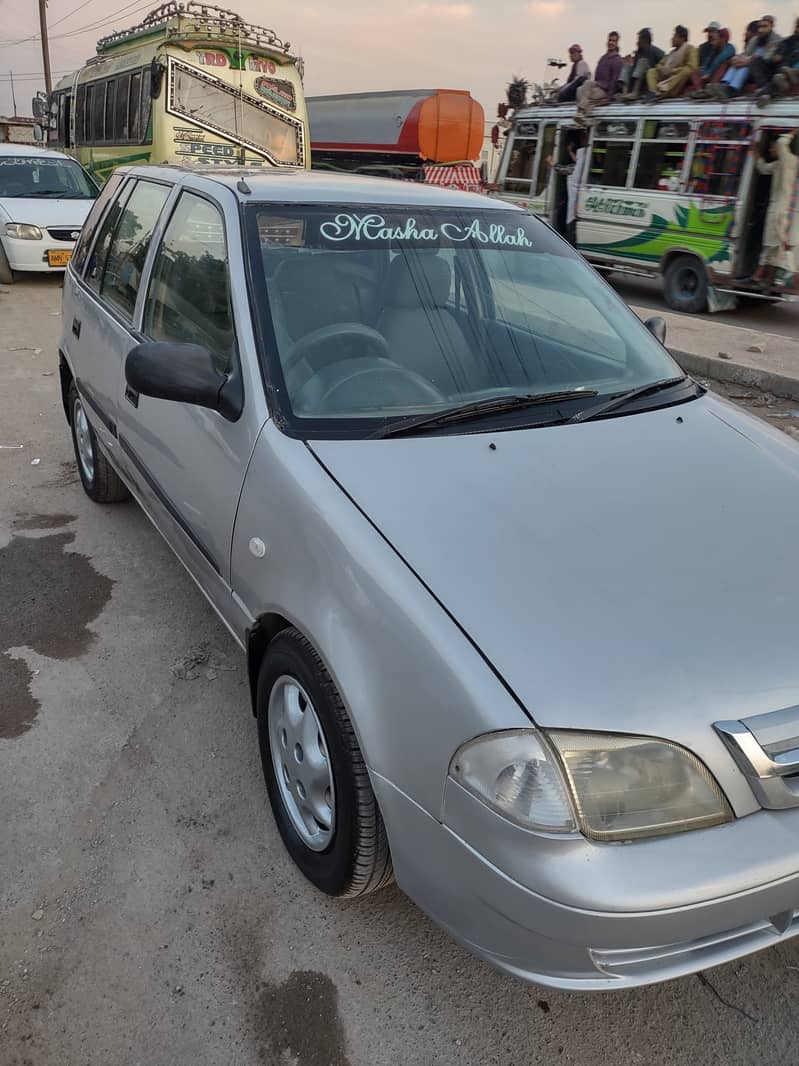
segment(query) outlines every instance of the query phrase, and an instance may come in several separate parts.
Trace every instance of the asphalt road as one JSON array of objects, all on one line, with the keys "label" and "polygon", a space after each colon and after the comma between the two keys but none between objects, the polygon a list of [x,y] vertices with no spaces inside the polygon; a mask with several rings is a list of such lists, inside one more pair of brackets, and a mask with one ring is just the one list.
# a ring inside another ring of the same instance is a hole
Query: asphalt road
[{"label": "asphalt road", "polygon": [[[793,337],[799,335],[799,302],[770,304],[752,299],[747,305],[730,312],[702,316],[707,322],[715,322]],[[649,308],[655,311],[670,311],[662,295],[662,285],[660,281],[613,274],[608,279],[625,301],[635,306]]]},{"label": "asphalt road", "polygon": [[84,496],[77,479],[59,398],[55,352],[60,327],[58,285],[47,281],[22,283],[0,296],[0,889],[0,1066],[408,1066],[570,1064],[585,1066],[787,1063],[799,1054],[799,939],[709,973],[651,989],[608,996],[567,995],[531,988],[491,971],[449,940],[395,888],[360,904],[324,899],[304,881],[285,856],[267,806],[240,654],[193,584],[134,503],[97,508]]}]

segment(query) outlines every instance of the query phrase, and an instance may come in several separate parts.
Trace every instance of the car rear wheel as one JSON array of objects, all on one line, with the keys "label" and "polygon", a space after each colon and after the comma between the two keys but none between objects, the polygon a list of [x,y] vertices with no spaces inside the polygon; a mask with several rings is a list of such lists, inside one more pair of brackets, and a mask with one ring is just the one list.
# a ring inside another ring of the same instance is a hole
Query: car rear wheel
[{"label": "car rear wheel", "polygon": [[1,242],[0,244],[0,284],[4,284],[9,285],[14,283],[15,279],[14,273],[9,264],[9,262]]},{"label": "car rear wheel", "polygon": [[129,491],[109,462],[102,451],[87,417],[82,401],[73,382],[69,391],[69,407],[72,436],[78,470],[84,490],[94,502],[103,504],[124,501],[130,497]]},{"label": "car rear wheel", "polygon": [[701,261],[688,255],[674,257],[667,265],[664,276],[664,295],[667,305],[673,310],[684,313],[701,313],[707,310],[708,288],[707,274]]},{"label": "car rear wheel", "polygon": [[257,697],[258,737],[263,770],[274,817],[285,846],[301,871],[317,888],[332,896],[355,897],[379,890],[393,881],[393,874],[386,833],[356,736],[336,687],[312,645],[297,631],[289,628],[271,642],[260,673]]}]

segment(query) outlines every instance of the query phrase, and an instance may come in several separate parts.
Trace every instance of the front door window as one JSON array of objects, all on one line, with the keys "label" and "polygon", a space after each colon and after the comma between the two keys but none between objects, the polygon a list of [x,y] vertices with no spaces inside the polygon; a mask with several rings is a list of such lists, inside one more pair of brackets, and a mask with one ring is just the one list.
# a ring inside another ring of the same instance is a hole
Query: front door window
[{"label": "front door window", "polygon": [[183,193],[166,230],[154,266],[145,311],[143,329],[146,335],[156,341],[199,344],[210,352],[218,369],[224,373],[231,369],[236,349],[236,342],[231,305],[229,271],[223,218],[217,207],[208,201],[191,193]]}]

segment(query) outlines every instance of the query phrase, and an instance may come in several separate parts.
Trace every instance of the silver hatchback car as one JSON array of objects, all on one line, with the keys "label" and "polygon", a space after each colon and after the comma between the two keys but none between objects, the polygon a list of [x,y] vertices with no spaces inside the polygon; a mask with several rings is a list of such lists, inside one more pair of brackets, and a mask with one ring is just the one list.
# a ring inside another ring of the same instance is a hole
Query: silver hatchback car
[{"label": "silver hatchback car", "polygon": [[474,953],[510,974],[562,989],[614,989],[672,978],[744,955],[799,933],[799,446],[712,395],[681,373],[662,344],[662,322],[640,323],[592,269],[542,223],[496,200],[409,184],[315,174],[141,167],[116,172],[96,202],[66,276],[60,365],[64,402],[84,489],[98,503],[135,496],[246,653],[265,778],[278,829],[297,866],[324,893],[355,897],[396,881],[419,905]]}]

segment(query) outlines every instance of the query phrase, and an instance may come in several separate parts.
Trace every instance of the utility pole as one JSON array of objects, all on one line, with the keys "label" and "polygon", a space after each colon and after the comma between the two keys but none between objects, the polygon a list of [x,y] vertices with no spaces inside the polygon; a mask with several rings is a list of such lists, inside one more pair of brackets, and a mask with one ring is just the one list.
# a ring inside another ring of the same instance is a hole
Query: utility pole
[{"label": "utility pole", "polygon": [[17,116],[17,107],[16,103],[14,81],[13,76],[13,72],[9,72],[13,107],[13,112],[15,119]]},{"label": "utility pole", "polygon": [[39,0],[39,8],[42,51],[46,91],[49,100],[52,91],[52,83],[50,61],[46,10],[47,0]]}]

